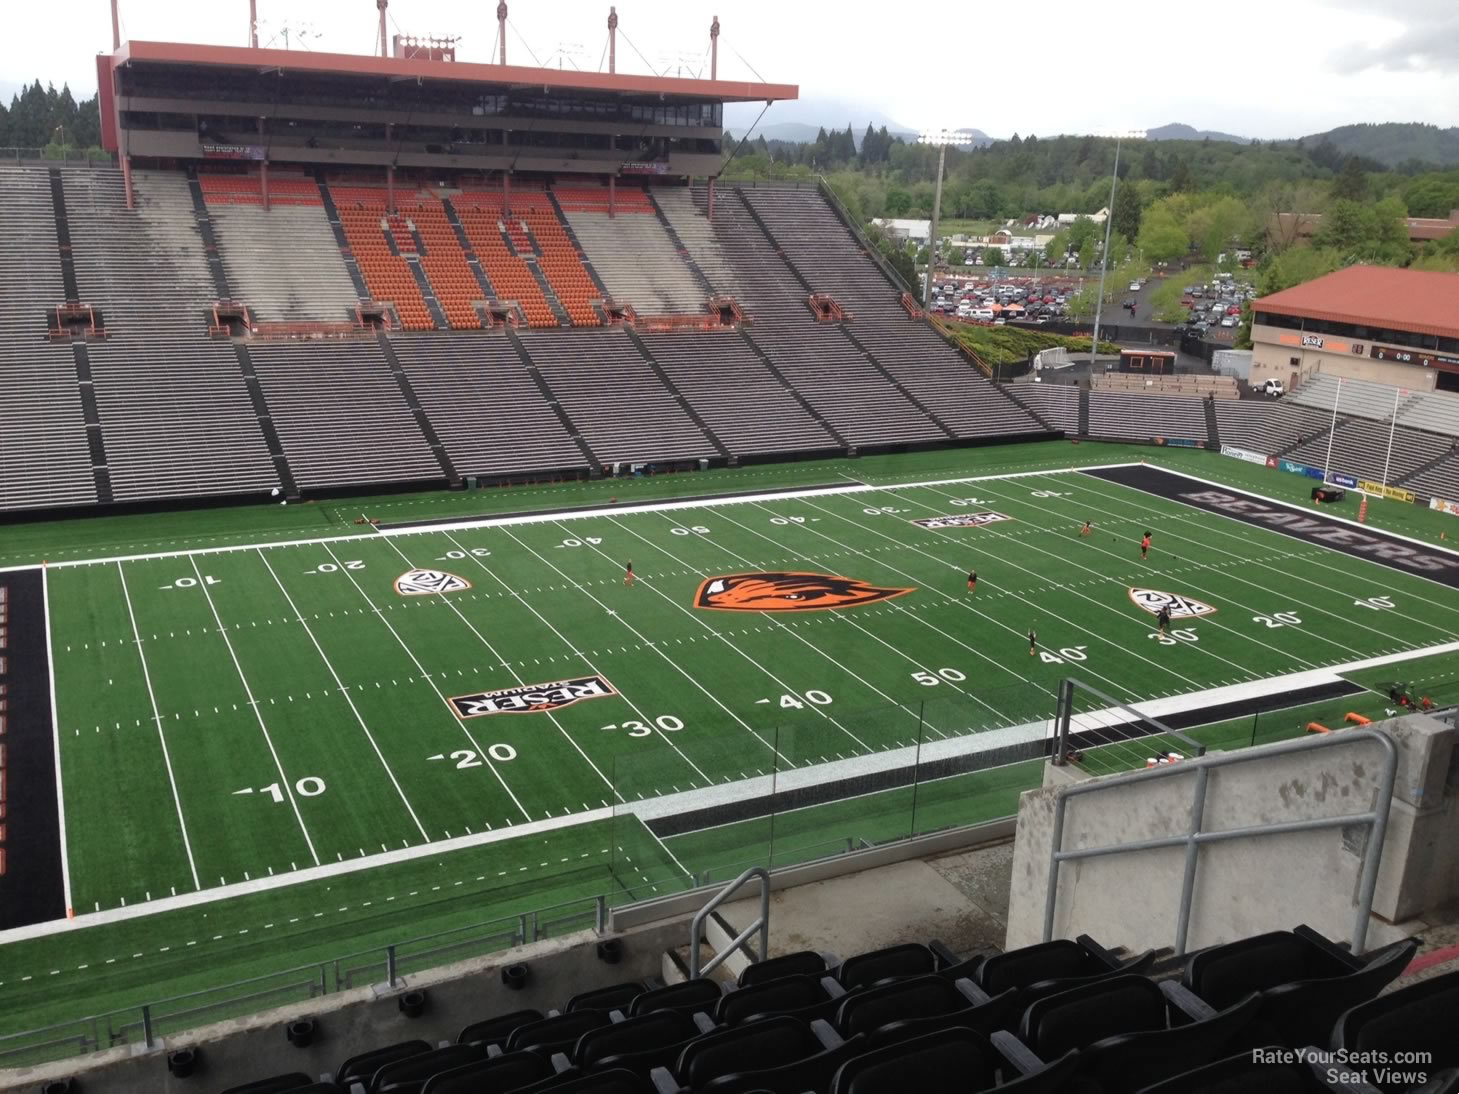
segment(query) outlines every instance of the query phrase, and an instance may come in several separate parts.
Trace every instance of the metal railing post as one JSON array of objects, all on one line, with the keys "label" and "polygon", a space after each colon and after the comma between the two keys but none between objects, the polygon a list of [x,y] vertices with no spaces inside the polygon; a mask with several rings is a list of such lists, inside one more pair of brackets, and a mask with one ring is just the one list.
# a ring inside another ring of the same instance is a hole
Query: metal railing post
[{"label": "metal railing post", "polygon": [[394,987],[397,979],[396,960],[396,947],[392,944],[386,947],[387,982],[390,987]]},{"label": "metal railing post", "polygon": [[1062,849],[1062,844],[1067,798],[1062,793],[1056,797],[1051,844],[1049,870],[1047,882],[1043,933],[1042,942],[1052,941]]},{"label": "metal railing post", "polygon": [[596,933],[600,934],[604,933],[606,926],[606,899],[604,895],[600,894],[595,899],[595,929]]},{"label": "metal railing post", "polygon": [[144,1038],[145,1047],[151,1048],[154,1044],[152,1023],[150,1005],[143,1005],[141,1009]]},{"label": "metal railing post", "polygon": [[1378,875],[1396,778],[1397,756],[1392,741],[1388,740],[1388,753],[1374,807],[1375,817],[1368,834],[1368,843],[1360,881],[1358,902],[1353,933],[1352,952],[1357,955],[1363,952]]},{"label": "metal railing post", "polygon": [[1069,730],[1072,713],[1073,691],[1073,680],[1066,676],[1060,680],[1056,711],[1056,738],[1055,753],[1052,759],[1053,765],[1060,766],[1066,763],[1068,751]]},{"label": "metal railing post", "polygon": [[519,945],[525,944],[527,940],[527,915],[524,913],[518,916],[518,923],[517,936]]},{"label": "metal railing post", "polygon": [[[696,979],[712,971],[757,932],[760,936],[760,949],[755,961],[762,961],[768,953],[768,932],[770,881],[769,873],[765,868],[756,866],[746,870],[737,879],[726,886],[696,913],[692,921],[689,948],[689,965],[690,979]],[[703,927],[705,920],[726,900],[753,878],[760,881],[760,916],[706,964],[700,966],[700,947],[704,936]]]},{"label": "metal railing post", "polygon": [[1175,941],[1175,956],[1184,956],[1186,952],[1192,897],[1200,846],[1196,839],[1197,834],[1202,830],[1209,777],[1209,767],[1204,765],[1196,768],[1196,783],[1188,830],[1182,887]]}]

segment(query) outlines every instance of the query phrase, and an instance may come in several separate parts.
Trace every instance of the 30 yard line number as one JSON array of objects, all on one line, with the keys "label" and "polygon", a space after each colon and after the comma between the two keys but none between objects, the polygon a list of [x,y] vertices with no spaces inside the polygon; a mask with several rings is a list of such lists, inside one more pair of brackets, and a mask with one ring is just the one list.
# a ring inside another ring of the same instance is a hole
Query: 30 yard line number
[{"label": "30 yard line number", "polygon": [[602,726],[600,731],[611,732],[621,729],[626,730],[628,736],[638,738],[651,736],[654,732],[654,727],[665,732],[678,732],[684,728],[684,722],[678,717],[665,714],[654,718],[652,727],[641,720],[627,719],[620,723]]}]

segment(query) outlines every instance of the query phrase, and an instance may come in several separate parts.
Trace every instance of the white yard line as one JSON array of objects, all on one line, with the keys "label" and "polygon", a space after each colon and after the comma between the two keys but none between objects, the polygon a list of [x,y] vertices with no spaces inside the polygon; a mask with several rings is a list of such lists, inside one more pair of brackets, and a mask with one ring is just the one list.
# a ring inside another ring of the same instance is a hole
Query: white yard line
[{"label": "white yard line", "polygon": [[[344,861],[133,905],[0,932],[0,945],[195,906],[395,864],[613,818],[628,813],[644,821],[743,800],[755,789],[769,786],[770,775],[632,802],[615,810],[605,808],[543,820]],[[1154,700],[1130,703],[1126,709],[1143,717],[1159,719],[1231,702],[1251,700],[1334,682],[1353,672],[1459,651],[1458,641],[1431,647]],[[777,772],[773,786],[780,791],[907,766],[917,758],[917,746],[911,746]],[[919,753],[925,762],[1049,736],[1053,719],[1040,719],[1018,726],[1005,727],[922,744]],[[1079,717],[1095,725],[1101,712],[1086,712]]]},{"label": "white yard line", "polygon": [[274,762],[285,792],[315,865],[319,865],[319,858],[295,798],[293,785],[286,773],[262,714],[261,707],[254,694],[238,659],[228,634],[209,592],[207,582],[198,567],[195,555],[190,560],[212,615],[242,684],[248,701]]},{"label": "white yard line", "polygon": [[[774,500],[872,492],[884,488],[864,483],[845,486],[817,487],[775,492],[769,495],[749,494],[731,497],[712,496],[693,499],[592,506],[576,509],[461,520],[449,519],[434,524],[407,528],[373,528],[378,536],[390,538],[436,532],[550,523],[562,520],[599,516],[673,511],[739,504],[751,504],[770,498]],[[367,531],[351,534],[207,547],[186,551],[161,551],[49,563],[52,567],[67,568],[101,564],[243,552],[261,549],[331,544],[371,537]],[[904,485],[955,485],[996,479],[1019,478],[1050,473],[1049,469],[988,475],[945,478],[912,482]],[[1107,469],[1139,465],[1130,460],[1112,463],[1083,465],[1058,470]],[[0,567],[0,572],[35,569],[35,564]]]},{"label": "white yard line", "polygon": [[[553,632],[557,638],[582,660],[592,674],[603,676],[596,666],[577,645],[561,632],[532,605],[485,564],[479,556],[473,554],[451,535],[447,534],[447,538],[524,607]],[[652,729],[654,735],[658,737],[707,783],[713,783],[713,779],[689,759],[652,719],[620,689],[619,694],[644,724]],[[617,791],[614,796],[622,797]]]},{"label": "white yard line", "polygon": [[301,623],[324,664],[333,679],[338,690],[349,706],[371,747],[424,840],[430,843],[430,837],[400,785],[392,768],[385,758],[372,733],[334,667],[302,613],[272,567],[263,551],[259,551],[258,555],[275,581],[297,619]]},{"label": "white yard line", "polygon": [[50,713],[52,717],[56,800],[58,812],[58,833],[65,907],[69,918],[73,912],[65,807],[63,791],[59,727],[56,692],[56,655],[51,624],[47,568],[41,566],[42,590],[42,612],[44,620],[48,665]]},{"label": "white yard line", "polygon": [[[1132,492],[1131,496],[1112,495],[1088,486],[1083,480],[1077,480],[1082,489],[1111,503],[1131,506],[1141,514],[1190,525],[1200,531],[1248,542],[1246,538],[1219,526],[1211,527],[1202,523],[1194,516],[1164,511],[1140,502],[1153,496],[1134,487],[1116,483],[1108,484]],[[1198,549],[1205,549],[1243,562],[1253,567],[1268,571],[1286,581],[1297,581],[1329,593],[1335,591],[1334,586],[1304,577],[1300,572],[1290,572],[1278,568],[1269,562],[1248,561],[1241,554],[1172,532],[1161,533],[1193,545]],[[1320,562],[1292,551],[1277,551],[1279,556],[1297,563],[1293,570],[1298,571],[1307,566],[1317,566],[1343,576],[1351,581],[1371,584],[1387,593],[1393,590],[1373,580]],[[1391,635],[1342,615],[1310,604],[1317,611],[1340,620],[1346,625],[1373,632],[1391,640]],[[1452,629],[1407,615],[1404,622],[1417,624],[1451,637]],[[1245,584],[1264,590],[1268,588],[1232,572],[1215,569],[1217,573],[1223,573]],[[1094,508],[1094,512],[1100,512],[1113,518],[1138,523],[1135,518],[1127,514]],[[1172,499],[1157,499],[1168,500],[1175,505],[1194,514],[1214,515],[1205,510],[1192,508]],[[1434,601],[1434,605],[1450,611],[1459,611],[1459,609]],[[1202,562],[1193,557],[1193,561],[1204,568],[1216,569]],[[1278,539],[1284,542],[1293,538],[1279,535]],[[1380,572],[1389,571],[1391,567],[1380,567]],[[1091,482],[1107,482],[1090,477]],[[1058,479],[1062,484],[1069,485],[1062,479]],[[1370,560],[1354,559],[1366,563]]]},{"label": "white yard line", "polygon": [[379,620],[386,626],[428,684],[441,700],[444,715],[449,716],[458,726],[471,744],[479,759],[484,763],[528,822],[533,819],[506,782],[488,751],[482,748],[464,722],[455,716],[447,699],[411,649],[389,621],[384,613],[364,590],[330,547],[325,543],[326,550],[341,572],[348,578]]},{"label": "white yard line", "polygon": [[158,735],[175,807],[195,889],[201,889],[200,882],[191,846],[163,728],[163,722],[157,705],[144,650],[121,562],[116,564],[129,614],[136,647],[140,661]]}]

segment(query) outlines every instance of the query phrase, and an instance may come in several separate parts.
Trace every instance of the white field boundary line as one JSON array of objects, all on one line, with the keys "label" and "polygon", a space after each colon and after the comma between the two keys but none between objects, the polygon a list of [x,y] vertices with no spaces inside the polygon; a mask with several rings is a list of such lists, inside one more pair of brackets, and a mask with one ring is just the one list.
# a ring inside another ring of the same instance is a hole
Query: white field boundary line
[{"label": "white field boundary line", "polygon": [[52,719],[55,778],[55,789],[58,812],[58,831],[65,907],[68,917],[73,914],[66,818],[62,779],[59,725],[57,709],[55,665],[55,650],[49,608],[49,594],[46,570],[42,567],[42,607],[48,663],[50,714]]},{"label": "white field boundary line", "polygon": [[[906,767],[919,758],[916,745],[866,755],[629,803],[616,810],[602,808],[378,854],[152,901],[0,932],[0,945],[181,909],[332,877],[600,821],[627,813],[645,821],[743,800],[776,789],[794,789]],[[1440,645],[1144,702],[1077,715],[1081,728],[1128,721],[1128,713],[1158,719],[1229,702],[1257,699],[1339,681],[1343,674],[1459,651],[1459,640]],[[1049,737],[1054,721],[1046,718],[1021,725],[972,733],[920,745],[920,759],[929,762]]]},{"label": "white field boundary line", "polygon": [[[589,507],[463,520],[447,520],[436,524],[387,529],[375,528],[376,534],[387,538],[487,528],[539,524],[612,515],[679,511],[776,500],[875,492],[887,489],[888,484],[876,485],[860,482],[844,486],[816,487],[759,493]],[[281,548],[338,543],[370,537],[368,531],[350,534],[199,548],[182,551],[166,551],[44,563],[51,568],[68,568],[159,559],[183,558]],[[924,480],[890,484],[897,488],[958,485],[985,481],[1137,466],[1142,466],[1135,460],[1025,471]],[[0,567],[0,573],[36,569],[35,564]]]}]

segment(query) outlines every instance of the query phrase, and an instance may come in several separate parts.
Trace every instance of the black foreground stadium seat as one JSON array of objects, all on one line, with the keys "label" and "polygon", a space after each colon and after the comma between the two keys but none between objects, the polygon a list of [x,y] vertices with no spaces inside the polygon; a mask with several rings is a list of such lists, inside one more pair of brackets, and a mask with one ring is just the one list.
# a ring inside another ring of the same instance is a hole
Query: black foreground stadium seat
[{"label": "black foreground stadium seat", "polygon": [[995,996],[1011,988],[1019,989],[1024,999],[1030,1001],[1036,996],[1117,975],[1142,973],[1153,964],[1155,956],[1153,950],[1123,962],[1086,935],[1081,935],[1075,940],[1059,939],[985,957],[977,969],[974,982],[990,995]]},{"label": "black foreground stadium seat", "polygon": [[[849,1037],[861,1033],[871,1033],[893,1023],[939,1017],[972,1009],[979,1003],[986,1002],[980,990],[974,988],[979,998],[971,998],[953,982],[936,975],[927,975],[893,981],[846,995],[837,1011],[834,1024],[842,1036]],[[988,1013],[1003,1013],[1002,1006]]]},{"label": "black foreground stadium seat", "polygon": [[791,975],[806,975],[819,976],[825,974],[828,968],[825,957],[819,952],[807,950],[788,953],[747,966],[737,977],[737,986],[741,988],[753,986]]},{"label": "black foreground stadium seat", "polygon": [[[1351,1008],[1338,1019],[1332,1037],[1331,1048],[1351,1052],[1382,1053],[1384,1058],[1393,1059],[1400,1053],[1426,1053],[1423,1070],[1431,1074],[1438,1070],[1459,1067],[1459,1030],[1456,1026],[1456,1017],[1459,1013],[1459,972],[1451,972],[1375,998]],[[1396,1090],[1402,1087],[1377,1083],[1382,1090]],[[1416,1070],[1399,1066],[1394,1071]]]},{"label": "black foreground stadium seat", "polygon": [[746,987],[725,994],[714,1007],[713,1016],[720,1024],[733,1025],[755,1017],[782,1014],[803,1015],[810,1012],[812,1017],[831,1017],[844,990],[830,979],[807,974],[782,977],[765,983]]},{"label": "black foreground stadium seat", "polygon": [[527,1009],[476,1022],[465,1027],[457,1037],[458,1043],[480,1042],[487,1044],[504,1044],[518,1027],[543,1020],[544,1016],[539,1010]]},{"label": "black foreground stadium seat", "polygon": [[[525,1087],[513,1089],[509,1094],[536,1094],[549,1091],[553,1094],[656,1094],[653,1084],[625,1070],[607,1070],[586,1074],[568,1073]],[[478,1088],[475,1094],[495,1094],[499,1088]]]},{"label": "black foreground stadium seat", "polygon": [[481,1094],[488,1091],[514,1091],[551,1077],[554,1071],[548,1056],[529,1051],[517,1051],[478,1061],[437,1075],[426,1082],[421,1094]]},{"label": "black foreground stadium seat", "polygon": [[907,1040],[860,1053],[841,1065],[834,1075],[831,1090],[835,1094],[960,1094],[992,1088],[996,1080],[999,1058],[985,1037],[971,1030],[954,1029]]},{"label": "black foreground stadium seat", "polygon": [[935,972],[938,966],[937,958],[930,948],[920,943],[906,943],[854,956],[843,960],[835,978],[848,990],[878,983],[888,979],[919,975]]},{"label": "black foreground stadium seat", "polygon": [[1274,1043],[1296,1047],[1328,1044],[1336,1021],[1346,1010],[1373,998],[1405,969],[1418,945],[1416,938],[1399,941],[1361,958],[1351,955],[1310,928],[1300,927],[1292,932],[1273,932],[1195,953],[1188,962],[1181,982],[1212,1007],[1223,1008],[1253,990],[1261,993],[1262,1004],[1244,1045]]},{"label": "black foreground stadium seat", "polygon": [[419,1094],[427,1080],[439,1074],[486,1057],[486,1046],[478,1044],[454,1044],[386,1064],[376,1072],[368,1088],[369,1094]]},{"label": "black foreground stadium seat", "polygon": [[685,1047],[673,1070],[680,1083],[689,1088],[698,1089],[716,1078],[745,1068],[748,1062],[759,1068],[771,1068],[791,1064],[822,1052],[826,1047],[808,1025],[792,1018],[781,1017],[758,1021],[706,1034]]},{"label": "black foreground stadium seat", "polygon": [[605,1011],[580,1011],[570,1014],[560,1014],[520,1026],[512,1032],[505,1046],[509,1050],[531,1048],[546,1052],[566,1052],[571,1050],[582,1035],[592,1030],[609,1025],[611,1020]]},{"label": "black foreground stadium seat", "polygon": [[645,986],[640,982],[632,981],[580,993],[569,999],[563,1010],[568,1013],[583,1010],[622,1010],[626,1013],[628,1008],[634,999],[645,991]]},{"label": "black foreground stadium seat", "polygon": [[1019,1023],[1018,1036],[1034,1053],[1048,1060],[1114,1035],[1167,1028],[1167,1005],[1165,996],[1156,983],[1142,976],[1123,975],[1069,989],[1038,999],[1026,1008]]},{"label": "black foreground stadium seat", "polygon": [[692,1011],[712,1011],[724,994],[718,983],[712,980],[700,978],[645,991],[633,999],[629,1014],[635,1016],[666,1009]]},{"label": "black foreground stadium seat", "polygon": [[[1320,1079],[1313,1068],[1303,1063],[1276,1063],[1257,1060],[1251,1051],[1245,1051],[1201,1067],[1182,1072],[1163,1081],[1143,1087],[1137,1094],[1315,1094],[1330,1091],[1330,1087]],[[1269,1046],[1267,1052],[1284,1052],[1281,1046]]]},{"label": "black foreground stadium seat", "polygon": [[679,1044],[697,1035],[699,1031],[692,1017],[681,1011],[663,1010],[625,1019],[621,1022],[585,1032],[579,1039],[570,1055],[571,1062],[581,1067],[593,1067],[608,1057],[657,1049]]},{"label": "black foreground stadium seat", "polygon": [[694,1089],[696,1094],[799,1094],[809,1091],[826,1091],[839,1067],[866,1049],[865,1038],[856,1038],[796,1062],[778,1067],[744,1071],[723,1075]]},{"label": "black foreground stadium seat", "polygon": [[311,1086],[316,1081],[300,1072],[278,1076],[228,1088],[221,1094],[280,1094]]},{"label": "black foreground stadium seat", "polygon": [[368,1083],[380,1068],[389,1063],[431,1051],[432,1046],[423,1040],[412,1040],[377,1049],[351,1057],[342,1064],[335,1074],[335,1083],[344,1086],[351,1082]]}]

